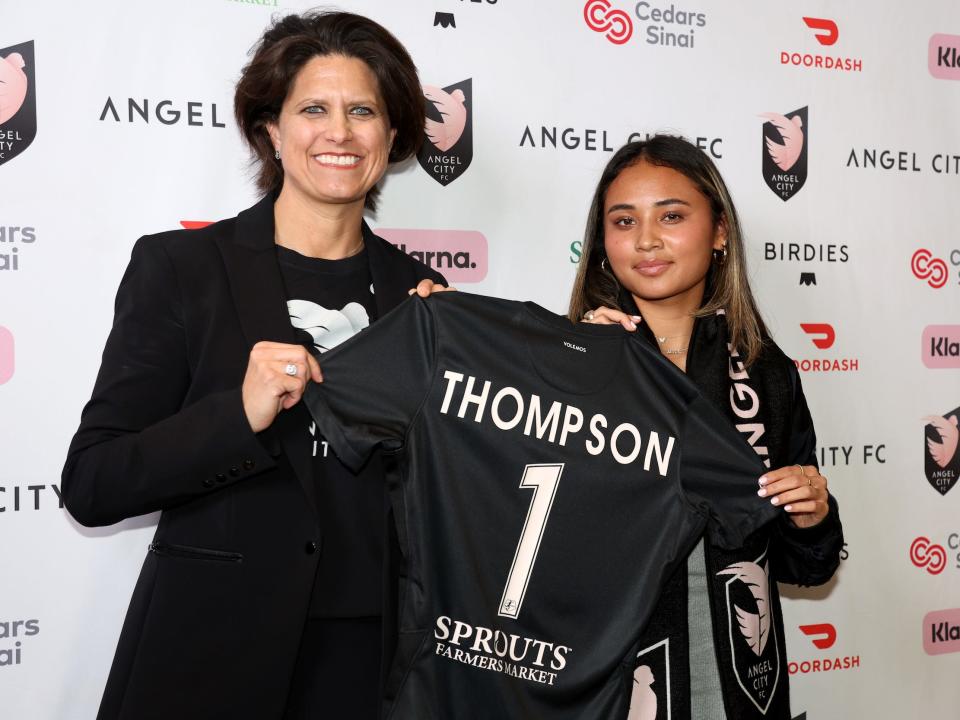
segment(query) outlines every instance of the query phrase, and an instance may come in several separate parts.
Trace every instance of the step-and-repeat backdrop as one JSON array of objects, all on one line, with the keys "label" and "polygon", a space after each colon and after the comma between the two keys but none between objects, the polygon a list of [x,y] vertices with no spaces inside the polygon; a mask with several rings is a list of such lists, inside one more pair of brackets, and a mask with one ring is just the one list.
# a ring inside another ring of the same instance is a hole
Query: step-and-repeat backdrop
[{"label": "step-and-repeat backdrop", "polygon": [[[817,428],[821,466],[839,500],[848,541],[838,576],[823,589],[783,588],[793,714],[811,719],[960,718],[960,507],[958,433],[960,383],[960,6],[953,0],[768,3],[713,0],[344,0],[341,6],[381,21],[407,45],[418,65],[422,82],[464,127],[451,147],[424,146],[419,158],[390,171],[373,225],[398,245],[436,265],[463,290],[534,301],[560,313],[565,309],[593,186],[613,150],[629,139],[660,131],[685,135],[711,155],[728,181],[745,223],[753,283],[776,340],[798,364]],[[0,11],[0,717],[14,720],[93,718],[132,587],[157,518],[148,516],[94,531],[78,526],[62,508],[58,482],[65,451],[92,385],[112,315],[112,300],[133,243],[142,234],[231,216],[256,200],[247,158],[231,115],[233,85],[252,45],[274,14],[308,7],[271,0],[102,0],[96,3],[5,3]],[[797,126],[790,159],[777,164],[764,145],[783,121]]]}]

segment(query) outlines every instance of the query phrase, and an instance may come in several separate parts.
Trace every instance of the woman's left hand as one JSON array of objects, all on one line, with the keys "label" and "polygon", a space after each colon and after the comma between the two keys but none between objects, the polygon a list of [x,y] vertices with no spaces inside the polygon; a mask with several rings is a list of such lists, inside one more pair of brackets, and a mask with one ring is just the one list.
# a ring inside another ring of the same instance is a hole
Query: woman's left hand
[{"label": "woman's left hand", "polygon": [[757,494],[763,497],[768,497],[773,504],[784,508],[795,525],[800,528],[812,527],[822,521],[829,511],[827,481],[826,477],[822,476],[815,466],[792,465],[771,471],[762,476],[759,481],[761,487]]},{"label": "woman's left hand", "polygon": [[431,279],[422,279],[415,288],[409,290],[408,295],[416,294],[423,298],[429,297],[432,294],[437,292],[454,291],[457,289],[453,287],[447,287],[438,283],[434,283]]}]

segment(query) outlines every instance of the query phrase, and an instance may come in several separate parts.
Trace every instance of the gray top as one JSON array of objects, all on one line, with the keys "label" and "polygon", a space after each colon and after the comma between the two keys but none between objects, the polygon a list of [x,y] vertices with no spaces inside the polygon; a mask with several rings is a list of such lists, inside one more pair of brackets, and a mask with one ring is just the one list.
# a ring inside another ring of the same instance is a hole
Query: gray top
[{"label": "gray top", "polygon": [[691,553],[687,561],[689,653],[691,698],[691,717],[700,720],[726,720],[715,650],[707,583],[703,539],[701,539]]}]

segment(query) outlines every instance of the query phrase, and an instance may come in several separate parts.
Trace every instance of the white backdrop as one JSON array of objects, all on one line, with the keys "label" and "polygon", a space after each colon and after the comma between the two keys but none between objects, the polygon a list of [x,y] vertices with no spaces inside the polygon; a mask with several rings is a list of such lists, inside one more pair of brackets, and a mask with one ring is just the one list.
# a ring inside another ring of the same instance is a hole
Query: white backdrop
[{"label": "white backdrop", "polygon": [[[463,83],[473,139],[454,146],[455,178],[444,186],[414,160],[390,172],[373,227],[396,231],[409,250],[447,248],[473,267],[444,271],[464,290],[534,301],[561,313],[565,308],[591,192],[610,153],[633,133],[669,131],[704,139],[731,188],[745,224],[753,283],[777,342],[798,361],[818,432],[822,469],[840,503],[848,544],[840,573],[826,589],[784,589],[794,715],[810,718],[959,718],[960,698],[960,629],[960,493],[938,491],[929,477],[950,485],[960,463],[955,429],[926,427],[930,416],[959,415],[960,397],[960,129],[959,6],[954,0],[807,2],[512,0],[343,0],[341,7],[370,15],[391,29],[410,49],[425,85],[447,88]],[[156,518],[145,517],[100,530],[81,529],[59,506],[58,487],[64,453],[92,384],[112,315],[112,299],[134,240],[141,234],[234,215],[256,198],[231,112],[232,88],[249,49],[273,13],[309,7],[237,0],[102,1],[97,3],[3,3],[0,19],[0,59],[32,40],[34,65],[23,70],[36,93],[36,139],[3,134],[32,122],[30,102],[0,128],[0,155],[11,141],[22,151],[0,165],[0,716],[10,720],[94,717],[128,600]],[[787,115],[804,108],[805,183],[786,201],[767,186],[763,173],[765,112]],[[945,469],[933,463],[925,436],[949,459]],[[433,24],[436,11],[453,13],[456,27]],[[149,107],[148,121],[129,113],[129,100]],[[689,47],[660,44],[661,32],[675,33]],[[692,12],[693,28],[673,21]],[[800,284],[801,273],[814,273],[815,284]]]}]

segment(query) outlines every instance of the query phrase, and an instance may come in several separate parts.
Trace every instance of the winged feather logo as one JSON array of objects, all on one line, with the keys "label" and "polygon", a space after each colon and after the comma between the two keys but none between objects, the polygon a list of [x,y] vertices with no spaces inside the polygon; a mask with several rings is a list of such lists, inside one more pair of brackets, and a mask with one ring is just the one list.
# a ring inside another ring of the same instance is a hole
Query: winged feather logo
[{"label": "winged feather logo", "polygon": [[729,647],[729,659],[740,689],[761,714],[765,714],[770,710],[779,686],[781,664],[778,635],[770,612],[770,564],[766,550],[752,560],[739,558],[735,555],[730,558],[735,561],[716,574],[720,592],[725,596],[727,608],[726,617]]},{"label": "winged feather logo", "polygon": [[446,87],[424,85],[425,115],[424,139],[418,153],[418,160],[423,169],[441,185],[446,186],[461,176],[470,165],[473,155],[472,127],[473,107],[472,79],[467,79]]},{"label": "winged feather logo", "polygon": [[960,453],[957,448],[960,443],[960,430],[958,420],[960,416],[960,407],[942,416],[930,415],[923,418],[925,424],[924,433],[925,439],[924,468],[928,483],[942,495],[946,495],[960,479]]},{"label": "winged feather logo", "polygon": [[766,184],[782,200],[787,201],[800,191],[807,179],[807,163],[809,144],[809,125],[808,108],[804,107],[789,113],[765,112],[758,115],[766,121],[762,127],[762,171]]},{"label": "winged feather logo", "polygon": [[927,437],[927,446],[930,456],[939,467],[946,468],[950,463],[955,455],[960,437],[960,429],[958,429],[958,419],[955,414],[947,418],[936,416],[928,416],[923,419],[936,430],[940,438],[939,442]]},{"label": "winged feather logo", "polygon": [[729,575],[742,582],[748,587],[757,605],[758,611],[754,613],[745,610],[738,605],[734,605],[741,632],[753,652],[758,656],[762,655],[768,640],[771,620],[769,610],[769,585],[767,575],[768,563],[762,566],[752,562],[732,564],[717,574],[721,576]]},{"label": "winged feather logo", "polygon": [[463,133],[467,119],[467,111],[465,105],[465,96],[462,90],[456,89],[450,94],[439,88],[431,86],[424,86],[424,97],[432,103],[441,116],[441,120],[437,121],[427,117],[425,121],[425,133],[429,141],[438,149],[443,152],[450,150],[459,140]]},{"label": "winged feather logo", "polygon": [[804,145],[803,123],[800,115],[789,119],[777,113],[763,113],[759,116],[765,118],[780,132],[782,143],[777,143],[771,138],[765,136],[765,145],[770,157],[776,166],[785,172],[790,170],[796,163],[800,156]]},{"label": "winged feather logo", "polygon": [[4,164],[25,151],[34,141],[37,131],[36,98],[36,82],[34,41],[26,42],[0,49],[0,134],[4,138],[0,145],[0,165]]}]

